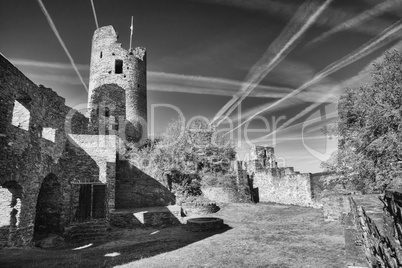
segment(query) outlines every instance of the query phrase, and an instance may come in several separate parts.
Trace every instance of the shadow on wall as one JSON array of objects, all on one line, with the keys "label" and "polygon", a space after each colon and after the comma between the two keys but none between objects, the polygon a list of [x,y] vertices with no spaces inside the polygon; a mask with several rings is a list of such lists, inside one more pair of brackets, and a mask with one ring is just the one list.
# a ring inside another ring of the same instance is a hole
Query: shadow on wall
[{"label": "shadow on wall", "polygon": [[36,208],[36,214],[34,232],[34,240],[40,239],[42,236],[46,236],[51,233],[54,234],[61,234],[63,230],[60,225],[60,221],[62,206],[62,200],[60,197],[62,196],[61,185],[58,180],[57,176],[52,173],[45,177],[40,188]]},{"label": "shadow on wall", "polygon": [[116,209],[121,209],[134,208],[163,206],[174,205],[176,202],[175,195],[168,190],[168,188],[141,170],[131,164],[127,161],[118,161],[116,167]]}]

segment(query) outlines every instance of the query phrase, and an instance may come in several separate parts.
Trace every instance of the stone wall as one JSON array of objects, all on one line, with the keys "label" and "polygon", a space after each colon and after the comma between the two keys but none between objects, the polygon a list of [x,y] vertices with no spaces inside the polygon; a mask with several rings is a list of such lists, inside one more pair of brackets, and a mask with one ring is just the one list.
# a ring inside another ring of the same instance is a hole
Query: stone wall
[{"label": "stone wall", "polygon": [[143,171],[129,163],[129,161],[123,161],[121,160],[117,162],[116,183],[116,209],[122,209],[143,207],[162,206],[172,205],[175,204],[175,197],[165,186]]},{"label": "stone wall", "polygon": [[217,203],[227,203],[238,202],[239,200],[238,194],[236,190],[232,188],[214,187],[203,187],[202,190],[203,195],[210,200]]},{"label": "stone wall", "polygon": [[259,202],[271,202],[304,206],[317,206],[317,204],[312,200],[311,185],[310,179],[312,175],[310,173],[302,174],[285,174],[285,169],[273,168],[269,168],[267,169],[257,170],[252,177],[253,183],[253,188],[258,192]]},{"label": "stone wall", "polygon": [[[11,193],[11,200],[5,200],[9,194],[0,200],[0,208],[10,207],[10,213],[2,209],[5,222],[9,221],[9,227],[3,228],[0,235],[3,239],[0,243],[15,246],[32,244],[36,216],[44,211],[37,210],[37,201],[41,188],[46,190],[46,186],[42,188],[44,179],[51,173],[61,192],[57,202],[60,202],[59,213],[57,217],[58,222],[54,222],[52,226],[60,226],[60,230],[70,224],[74,216],[73,204],[77,203],[78,196],[74,191],[73,183],[92,182],[100,182],[99,166],[86,151],[75,142],[70,136],[76,134],[84,135],[88,133],[88,118],[65,105],[65,100],[50,89],[43,86],[37,86],[20,72],[17,68],[1,55],[0,62],[0,185]],[[53,208],[51,204],[55,199],[50,199],[48,205]],[[112,155],[116,155],[115,151]]]},{"label": "stone wall", "polygon": [[[105,109],[111,112],[107,120],[123,122],[116,116],[123,116],[128,122],[123,123],[125,128],[119,127],[120,132],[124,129],[124,135],[118,136],[133,142],[143,142],[147,137],[147,105],[146,82],[146,52],[145,48],[136,48],[130,51],[122,48],[120,43],[117,43],[118,35],[112,26],[106,26],[97,29],[93,36],[92,43],[88,103],[89,113],[91,116],[91,121],[98,122],[98,117],[105,117]],[[98,94],[105,91],[108,94]],[[121,94],[126,95],[121,98]],[[121,108],[125,106],[125,111]],[[108,126],[105,131],[109,131]]]},{"label": "stone wall", "polygon": [[384,205],[382,217],[380,217],[374,213],[372,208],[367,208],[367,210],[362,206],[360,200],[356,201],[352,198],[350,199],[351,207],[351,216],[359,234],[356,239],[363,247],[363,251],[369,264],[369,267],[388,267],[393,268],[402,267],[402,249],[401,245],[402,239],[402,218],[401,214],[402,204],[402,191],[387,190],[383,198],[380,197]]}]

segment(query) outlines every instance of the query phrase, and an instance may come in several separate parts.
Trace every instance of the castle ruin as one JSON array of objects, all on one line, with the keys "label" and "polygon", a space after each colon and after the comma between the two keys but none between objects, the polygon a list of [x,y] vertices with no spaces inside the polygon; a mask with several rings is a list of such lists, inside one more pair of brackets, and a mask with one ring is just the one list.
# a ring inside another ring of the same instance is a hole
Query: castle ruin
[{"label": "castle ruin", "polygon": [[130,164],[119,152],[124,149],[125,143],[129,142],[139,145],[147,138],[146,67],[146,52],[144,48],[136,48],[130,51],[123,49],[117,41],[117,34],[111,25],[96,30],[93,37],[91,57],[88,109],[88,117],[65,105],[65,100],[50,89],[32,82],[1,54],[0,59],[0,186],[0,246],[12,246],[31,245],[36,241],[50,234],[68,236],[67,232],[86,232],[85,227],[90,223],[102,230],[106,230],[112,217],[121,210],[141,207],[164,206],[175,203],[175,197],[160,183]]},{"label": "castle ruin", "polygon": [[[111,25],[96,29],[92,42],[88,99],[86,116],[65,105],[65,100],[50,89],[41,85],[37,86],[0,53],[0,186],[0,246],[19,246],[32,245],[50,235],[65,237],[96,235],[103,232],[112,224],[124,227],[143,223],[147,221],[172,223],[180,217],[181,210],[159,209],[158,214],[162,219],[140,213],[135,209],[147,207],[164,207],[175,204],[175,197],[168,188],[125,159],[124,154],[127,144],[141,146],[147,138],[146,49],[138,47],[127,51],[117,41],[118,35]],[[311,206],[310,174],[295,173],[292,168],[277,168],[273,148],[256,146],[252,150],[252,160],[246,165],[238,165],[238,183],[248,184],[254,194],[254,201],[286,203]]]},{"label": "castle ruin", "polygon": [[243,182],[248,181],[251,193],[255,202],[272,202],[284,204],[288,204],[314,207],[318,206],[313,199],[313,191],[311,175],[310,173],[303,173],[295,172],[293,167],[278,167],[273,147],[257,146],[252,146],[250,153],[250,160],[247,162],[240,162],[237,164],[237,168],[239,176]]}]

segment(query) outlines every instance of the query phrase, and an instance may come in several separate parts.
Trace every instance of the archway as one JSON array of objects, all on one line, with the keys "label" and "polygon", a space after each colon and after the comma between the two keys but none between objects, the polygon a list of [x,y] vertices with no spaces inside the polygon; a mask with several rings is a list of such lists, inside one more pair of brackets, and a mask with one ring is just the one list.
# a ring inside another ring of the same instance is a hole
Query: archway
[{"label": "archway", "polygon": [[0,247],[7,245],[9,237],[10,232],[18,228],[20,220],[21,202],[23,190],[22,186],[18,182],[14,181],[7,181],[0,188]]},{"label": "archway", "polygon": [[44,180],[39,191],[36,207],[36,212],[34,232],[34,239],[39,240],[51,234],[61,234],[63,230],[60,226],[60,222],[62,207],[62,193],[60,185],[57,176],[52,173],[50,173]]}]

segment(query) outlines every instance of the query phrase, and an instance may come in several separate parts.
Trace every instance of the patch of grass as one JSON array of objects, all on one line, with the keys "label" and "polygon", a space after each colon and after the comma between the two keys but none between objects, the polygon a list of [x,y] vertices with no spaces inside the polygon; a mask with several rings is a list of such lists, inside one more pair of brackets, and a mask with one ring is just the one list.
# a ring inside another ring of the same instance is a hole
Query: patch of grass
[{"label": "patch of grass", "polygon": [[[320,268],[343,267],[343,253],[344,243],[342,226],[336,222],[329,223],[323,221],[322,211],[316,209],[274,204],[246,204],[229,204],[222,207],[220,211],[212,216],[223,218],[225,223],[231,227],[219,232],[204,232],[196,233],[188,231],[182,226],[178,226],[160,229],[153,228],[135,229],[115,229],[108,238],[92,247],[77,251],[69,249],[55,250],[46,250],[34,248],[28,249],[0,249],[0,267],[123,267],[271,267],[307,267]],[[111,258],[103,255],[118,251],[121,255]]]}]

